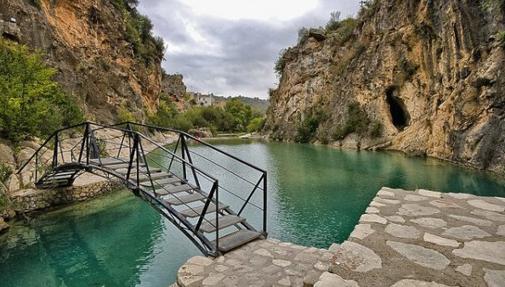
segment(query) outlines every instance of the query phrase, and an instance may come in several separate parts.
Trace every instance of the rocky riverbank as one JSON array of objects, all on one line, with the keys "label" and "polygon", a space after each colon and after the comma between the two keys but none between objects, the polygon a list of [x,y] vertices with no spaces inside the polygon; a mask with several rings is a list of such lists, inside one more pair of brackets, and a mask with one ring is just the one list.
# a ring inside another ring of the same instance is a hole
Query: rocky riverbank
[{"label": "rocky riverbank", "polygon": [[505,198],[482,197],[463,193],[442,193],[425,190],[407,191],[399,189],[382,188],[372,201],[348,239],[341,244],[333,244],[328,250],[301,246],[272,239],[256,241],[229,253],[214,259],[199,256],[190,259],[178,270],[176,286],[184,287],[195,286],[313,286],[317,287],[402,286],[442,287],[453,286],[473,287],[478,286],[502,286],[505,281]]}]

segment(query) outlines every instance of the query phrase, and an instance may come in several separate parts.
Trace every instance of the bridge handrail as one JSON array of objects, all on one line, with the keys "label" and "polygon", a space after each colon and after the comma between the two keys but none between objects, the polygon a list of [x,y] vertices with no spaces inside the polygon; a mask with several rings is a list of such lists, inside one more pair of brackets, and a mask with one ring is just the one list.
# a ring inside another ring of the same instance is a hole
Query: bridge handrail
[{"label": "bridge handrail", "polygon": [[142,138],[148,141],[152,144],[156,146],[158,148],[168,153],[172,156],[176,158],[182,163],[184,163],[192,168],[193,168],[211,180],[217,182],[218,180],[211,175],[202,170],[185,159],[183,159],[176,154],[161,145],[150,139],[148,137],[141,133],[137,132],[132,132],[137,134]]},{"label": "bridge handrail", "polygon": [[264,169],[258,167],[235,156],[212,145],[186,132],[179,130],[171,128],[167,128],[154,125],[147,124],[143,124],[131,122],[122,122],[124,123],[115,124],[114,126],[124,125],[128,124],[136,126],[140,126],[144,127],[158,130],[163,131],[173,132],[181,134],[199,143],[231,158],[256,170],[262,173],[267,173]]},{"label": "bridge handrail", "polygon": [[16,173],[17,174],[19,174],[28,164],[28,163],[32,161],[35,156],[39,153],[44,146],[46,146],[49,141],[59,133],[65,130],[66,130],[74,128],[88,124],[88,123],[92,124],[94,123],[88,122],[84,122],[82,123],[81,123],[59,129],[53,132],[44,142],[22,166],[21,169],[20,167]]}]

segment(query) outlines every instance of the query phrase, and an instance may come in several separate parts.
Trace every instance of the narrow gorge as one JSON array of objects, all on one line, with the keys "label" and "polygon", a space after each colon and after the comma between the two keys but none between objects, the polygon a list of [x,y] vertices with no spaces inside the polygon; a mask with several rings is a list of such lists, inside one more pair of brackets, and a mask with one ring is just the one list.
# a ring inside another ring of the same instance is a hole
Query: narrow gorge
[{"label": "narrow gorge", "polygon": [[276,66],[280,79],[278,87],[270,91],[270,104],[265,129],[270,137],[277,140],[326,143],[347,148],[399,150],[410,154],[434,157],[501,173],[505,167],[504,103],[505,81],[505,3],[500,0],[458,1],[427,0],[417,1],[381,0],[383,1],[365,1],[357,19],[333,19],[325,28],[301,29],[297,46],[284,50]]}]

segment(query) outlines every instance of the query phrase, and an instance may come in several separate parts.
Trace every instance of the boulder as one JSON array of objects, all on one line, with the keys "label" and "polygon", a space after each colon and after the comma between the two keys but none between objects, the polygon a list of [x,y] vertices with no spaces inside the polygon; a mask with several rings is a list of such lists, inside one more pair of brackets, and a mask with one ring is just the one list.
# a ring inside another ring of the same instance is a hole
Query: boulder
[{"label": "boulder", "polygon": [[14,152],[10,147],[10,146],[5,143],[1,142],[0,143],[0,163],[4,163],[9,165],[11,166],[15,166],[16,162],[14,156]]},{"label": "boulder", "polygon": [[9,224],[6,223],[2,217],[0,217],[0,234],[4,232],[10,227]]}]

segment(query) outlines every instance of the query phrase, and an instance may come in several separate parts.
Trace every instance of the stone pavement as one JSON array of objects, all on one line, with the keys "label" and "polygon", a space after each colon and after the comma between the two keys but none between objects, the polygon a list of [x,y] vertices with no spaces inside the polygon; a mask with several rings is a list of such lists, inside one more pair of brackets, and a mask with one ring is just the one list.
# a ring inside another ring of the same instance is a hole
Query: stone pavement
[{"label": "stone pavement", "polygon": [[218,258],[193,257],[178,270],[176,286],[313,286],[317,287],[344,286],[421,286],[425,287],[460,286],[486,286],[490,287],[505,286],[505,198],[482,197],[466,194],[442,193],[425,190],[407,191],[399,189],[382,188],[366,210],[348,240],[340,245],[334,243],[328,250],[299,246],[270,239],[256,241]]}]

